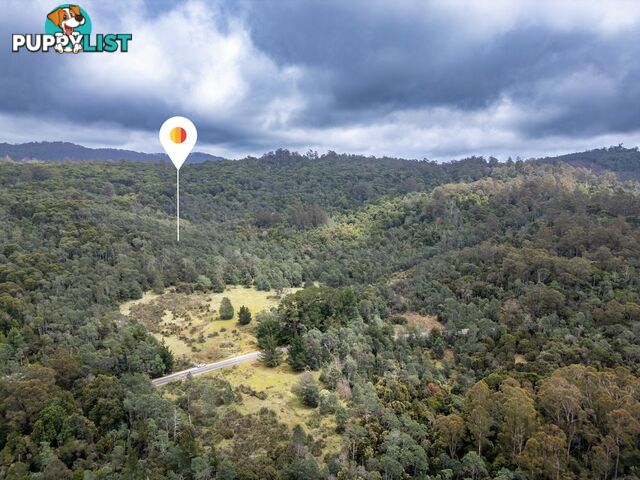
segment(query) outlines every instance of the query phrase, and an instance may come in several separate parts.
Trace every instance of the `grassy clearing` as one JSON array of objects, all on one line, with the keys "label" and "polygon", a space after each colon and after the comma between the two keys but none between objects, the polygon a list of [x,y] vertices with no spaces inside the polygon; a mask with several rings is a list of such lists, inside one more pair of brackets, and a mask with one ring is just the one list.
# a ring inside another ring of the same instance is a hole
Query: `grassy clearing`
[{"label": "grassy clearing", "polygon": [[402,325],[395,325],[395,332],[398,336],[406,333],[410,330],[414,329],[420,332],[424,332],[429,333],[435,329],[439,329],[440,331],[444,331],[444,326],[439,321],[436,316],[421,315],[416,312],[406,312],[399,315],[406,319],[406,324]]},{"label": "grassy clearing", "polygon": [[408,320],[407,326],[415,327],[422,331],[429,332],[437,328],[444,332],[444,327],[438,320],[436,316],[427,316],[421,315],[415,312],[407,312],[402,315]]},{"label": "grassy clearing", "polygon": [[[120,312],[145,324],[155,337],[165,342],[174,354],[179,363],[187,365],[198,363],[206,363],[255,350],[254,324],[243,326],[237,325],[237,313],[241,305],[247,306],[254,318],[257,313],[276,307],[280,300],[275,291],[265,292],[239,286],[228,287],[223,293],[199,293],[191,294],[177,293],[172,288],[161,294],[146,293],[141,299],[122,304]],[[223,297],[229,298],[235,310],[234,318],[229,320],[220,320],[217,314]]]},{"label": "grassy clearing", "polygon": [[[122,304],[120,312],[145,324],[158,339],[165,341],[178,360],[186,364],[208,362],[256,350],[255,338],[253,332],[254,322],[247,326],[238,326],[237,313],[241,305],[247,306],[254,317],[257,313],[276,307],[280,301],[275,292],[262,292],[254,289],[234,286],[218,294],[184,294],[169,290],[160,295],[147,292],[142,299]],[[335,433],[335,420],[333,415],[321,416],[318,410],[304,406],[290,390],[301,376],[284,365],[274,369],[265,367],[259,362],[250,362],[198,376],[200,382],[216,376],[228,380],[234,388],[248,387],[247,391],[264,392],[267,396],[263,400],[247,393],[242,393],[242,401],[225,408],[234,408],[243,414],[255,413],[265,406],[276,413],[280,422],[291,428],[299,424],[316,439],[322,439],[324,443],[323,454],[339,451],[341,437]],[[235,314],[232,320],[219,320],[218,311],[223,297],[228,297],[234,308]],[[312,372],[315,378],[319,376],[319,372]],[[165,388],[165,395],[170,395]]]},{"label": "grassy clearing", "polygon": [[[299,424],[316,439],[322,439],[325,443],[323,454],[339,451],[340,445],[340,436],[335,433],[335,420],[333,415],[320,415],[318,409],[304,406],[291,391],[293,385],[298,381],[301,374],[293,372],[288,366],[282,366],[275,368],[264,367],[259,361],[234,366],[226,369],[217,370],[199,377],[203,378],[216,376],[228,380],[234,388],[242,386],[249,387],[257,392],[265,392],[268,396],[263,400],[244,393],[242,403],[232,405],[242,414],[254,413],[265,407],[275,411],[278,417],[279,421],[291,428]],[[320,372],[311,372],[317,380]]]},{"label": "grassy clearing", "polygon": [[517,354],[514,355],[514,363],[517,364],[524,364],[528,363],[524,356],[524,355],[515,353]]},{"label": "grassy clearing", "polygon": [[442,360],[437,360],[439,359],[434,360],[434,364],[437,368],[441,369],[444,367],[444,363],[442,363],[446,360],[450,365],[454,365],[455,363],[455,354],[453,350],[449,348],[448,348],[444,350],[444,354]]},{"label": "grassy clearing", "polygon": [[134,305],[143,305],[148,304],[154,299],[160,296],[152,291],[144,292],[142,299],[132,300],[128,301],[120,305],[119,312],[124,315],[129,316],[131,309]]}]

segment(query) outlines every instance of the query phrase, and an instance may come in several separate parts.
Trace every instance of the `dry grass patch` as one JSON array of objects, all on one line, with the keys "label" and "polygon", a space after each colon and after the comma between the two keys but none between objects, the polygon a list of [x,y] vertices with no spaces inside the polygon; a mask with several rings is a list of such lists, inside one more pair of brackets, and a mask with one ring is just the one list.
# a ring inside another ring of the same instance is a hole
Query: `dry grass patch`
[{"label": "dry grass patch", "polygon": [[437,316],[430,316],[422,315],[416,312],[406,312],[397,316],[404,317],[407,321],[405,325],[397,325],[395,329],[396,334],[400,335],[414,329],[420,332],[429,333],[435,329],[439,329],[440,331],[444,331],[444,326],[438,320]]},{"label": "dry grass patch", "polygon": [[427,316],[421,315],[415,312],[407,312],[403,315],[408,321],[408,325],[416,327],[424,331],[430,332],[434,329],[437,328],[444,331],[444,326],[440,323],[436,316]]},{"label": "dry grass patch", "polygon": [[515,354],[514,357],[514,363],[517,364],[524,364],[528,363],[523,354]]},{"label": "dry grass patch", "polygon": [[[239,286],[228,287],[223,293],[196,293],[192,294],[178,293],[173,289],[169,289],[162,294],[146,293],[142,299],[124,303],[119,310],[131,318],[144,324],[155,337],[165,342],[179,362],[186,365],[201,363],[206,363],[252,351],[257,349],[254,334],[254,322],[246,326],[237,325],[237,313],[242,304],[249,309],[253,317],[261,311],[276,307],[280,300],[275,291],[265,292]],[[234,318],[229,320],[220,320],[218,314],[221,301],[225,297],[229,298],[235,310]]]},{"label": "dry grass patch", "polygon": [[[258,393],[264,392],[267,397],[263,399],[244,393],[241,404],[234,403],[231,407],[236,409],[243,414],[257,413],[261,408],[266,407],[275,412],[279,421],[291,428],[299,424],[316,439],[322,439],[325,444],[323,455],[329,452],[335,452],[339,450],[341,442],[341,437],[335,433],[335,420],[333,415],[320,415],[318,408],[305,407],[291,391],[292,387],[299,379],[301,374],[292,371],[288,366],[282,365],[276,368],[265,367],[260,361],[256,361],[214,371],[197,377],[204,380],[208,377],[217,377],[222,378],[230,382],[234,389],[245,387]],[[310,372],[318,380],[319,372]]]}]

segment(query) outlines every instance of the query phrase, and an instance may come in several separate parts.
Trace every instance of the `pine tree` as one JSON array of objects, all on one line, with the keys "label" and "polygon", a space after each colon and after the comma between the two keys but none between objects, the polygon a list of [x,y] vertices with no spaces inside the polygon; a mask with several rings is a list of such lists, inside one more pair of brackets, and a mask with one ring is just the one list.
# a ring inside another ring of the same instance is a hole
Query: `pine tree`
[{"label": "pine tree", "polygon": [[339,406],[336,411],[335,416],[336,427],[335,429],[336,433],[342,433],[345,431],[347,423],[349,418],[347,410],[343,406]]},{"label": "pine tree", "polygon": [[218,466],[215,479],[218,480],[235,480],[237,477],[234,465],[229,459],[223,458]]},{"label": "pine tree", "polygon": [[281,362],[281,353],[277,347],[277,343],[274,336],[270,335],[261,340],[262,353],[260,357],[262,362],[269,367],[277,367]]},{"label": "pine tree", "polygon": [[292,391],[302,402],[306,406],[314,408],[318,407],[320,396],[320,389],[314,377],[308,372],[302,374],[298,382],[292,387]]},{"label": "pine tree", "polygon": [[219,310],[219,316],[221,320],[229,320],[233,318],[234,314],[234,310],[232,305],[228,297],[224,297],[221,302]]},{"label": "pine tree", "polygon": [[246,306],[241,306],[238,313],[238,323],[241,325],[247,325],[251,322],[252,318],[251,314],[249,310]]},{"label": "pine tree", "polygon": [[306,349],[303,341],[300,336],[294,336],[291,341],[288,350],[288,356],[287,361],[291,368],[295,371],[302,371],[306,368],[307,364],[306,357]]}]

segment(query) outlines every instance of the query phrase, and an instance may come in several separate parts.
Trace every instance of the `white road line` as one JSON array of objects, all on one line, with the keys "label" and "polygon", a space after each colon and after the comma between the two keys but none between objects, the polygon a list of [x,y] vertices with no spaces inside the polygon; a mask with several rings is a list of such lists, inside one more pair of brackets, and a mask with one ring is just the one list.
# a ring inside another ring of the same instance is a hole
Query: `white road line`
[{"label": "white road line", "polygon": [[[215,370],[258,359],[261,352],[255,351],[204,365],[201,367],[195,367],[158,378],[152,380],[152,385],[159,386],[186,378],[189,374],[195,376]],[[394,341],[403,338],[408,338],[415,334],[397,334],[393,336]],[[420,333],[419,336],[427,336],[428,332]],[[287,348],[284,347],[279,350],[286,352]]]},{"label": "white road line", "polygon": [[199,375],[205,373],[222,368],[258,359],[260,355],[260,352],[251,352],[245,354],[204,365],[200,367],[195,367],[178,372],[173,373],[163,377],[157,378],[152,380],[152,385],[159,386],[186,378],[189,374],[193,376]]}]

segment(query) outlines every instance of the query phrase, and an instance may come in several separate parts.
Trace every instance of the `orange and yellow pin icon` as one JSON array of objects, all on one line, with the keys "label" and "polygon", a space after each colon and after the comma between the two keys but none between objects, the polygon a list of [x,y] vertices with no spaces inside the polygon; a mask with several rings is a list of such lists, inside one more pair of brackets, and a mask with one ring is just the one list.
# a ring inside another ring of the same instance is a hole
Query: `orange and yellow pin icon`
[{"label": "orange and yellow pin icon", "polygon": [[185,129],[181,127],[175,127],[171,130],[170,134],[170,138],[174,143],[178,144],[182,144],[187,138],[187,133]]},{"label": "orange and yellow pin icon", "polygon": [[193,149],[197,140],[197,131],[195,126],[188,118],[176,116],[171,118],[164,122],[159,133],[159,139],[165,151],[170,158],[177,170],[176,177],[176,185],[177,189],[176,198],[176,220],[177,242],[180,238],[180,225],[179,182],[179,175],[180,169]]},{"label": "orange and yellow pin icon", "polygon": [[171,118],[164,122],[160,130],[159,137],[161,143],[164,149],[177,169],[180,169],[183,164],[195,145],[197,138],[197,131],[195,126],[188,118],[176,116]]}]

